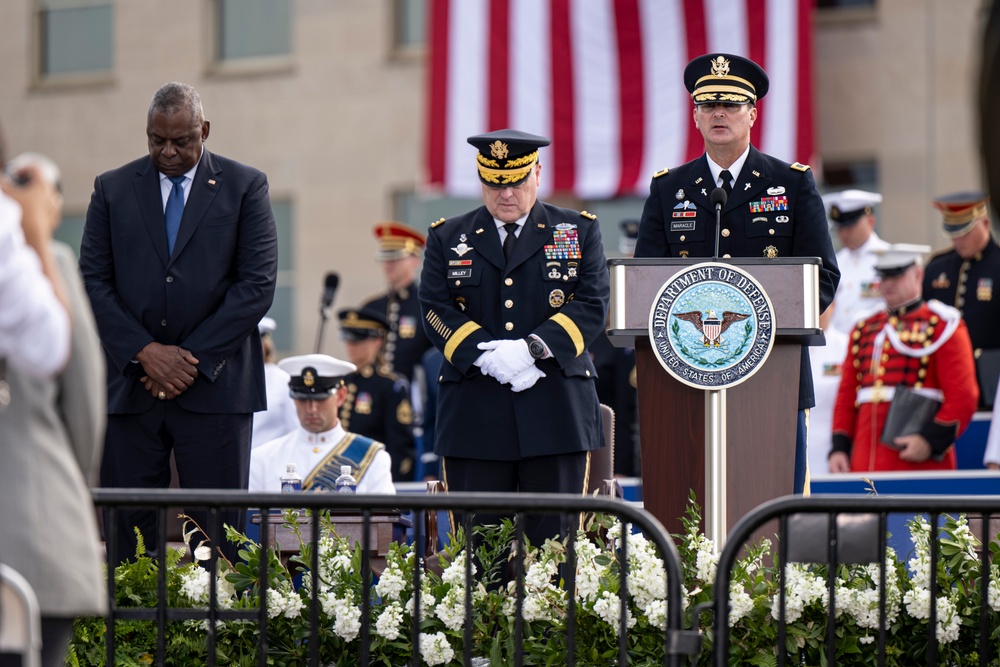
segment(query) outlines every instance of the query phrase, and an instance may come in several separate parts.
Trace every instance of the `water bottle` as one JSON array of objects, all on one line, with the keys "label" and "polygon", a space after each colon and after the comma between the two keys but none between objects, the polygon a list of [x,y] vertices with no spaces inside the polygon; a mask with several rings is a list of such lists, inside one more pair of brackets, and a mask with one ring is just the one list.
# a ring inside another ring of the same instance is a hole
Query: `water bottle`
[{"label": "water bottle", "polygon": [[287,463],[285,472],[281,478],[281,493],[287,493],[302,492],[302,482],[301,478],[297,472],[297,468],[295,463]]},{"label": "water bottle", "polygon": [[335,485],[337,493],[355,494],[356,492],[357,482],[351,473],[352,469],[350,465],[341,465],[341,474],[336,480]]}]

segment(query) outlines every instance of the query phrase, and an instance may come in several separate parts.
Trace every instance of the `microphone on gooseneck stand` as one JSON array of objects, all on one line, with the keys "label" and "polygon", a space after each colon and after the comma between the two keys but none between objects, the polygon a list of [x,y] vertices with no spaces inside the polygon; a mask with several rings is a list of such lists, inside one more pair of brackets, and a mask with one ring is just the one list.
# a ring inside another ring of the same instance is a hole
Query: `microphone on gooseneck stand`
[{"label": "microphone on gooseneck stand", "polygon": [[717,187],[712,192],[710,196],[710,202],[714,205],[716,213],[715,251],[713,257],[714,260],[719,258],[719,251],[721,227],[721,211],[728,199],[728,193],[723,187]]},{"label": "microphone on gooseneck stand", "polygon": [[324,328],[329,315],[330,311],[339,282],[339,275],[335,272],[328,272],[325,277],[324,282],[324,290],[321,299],[319,328],[318,329],[315,348],[315,353],[320,353]]}]

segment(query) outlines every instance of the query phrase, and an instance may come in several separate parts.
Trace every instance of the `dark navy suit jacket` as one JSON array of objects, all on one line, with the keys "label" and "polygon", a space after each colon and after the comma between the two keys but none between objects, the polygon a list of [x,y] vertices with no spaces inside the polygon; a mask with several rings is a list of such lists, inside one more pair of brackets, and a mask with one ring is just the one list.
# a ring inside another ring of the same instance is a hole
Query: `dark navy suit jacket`
[{"label": "dark navy suit jacket", "polygon": [[155,400],[138,380],[144,373],[134,356],[150,342],[182,346],[199,359],[198,375],[193,385],[175,399],[181,408],[199,413],[248,413],[266,409],[262,351],[257,325],[272,303],[277,269],[277,241],[266,176],[260,171],[204,150],[185,206],[172,256],[168,256],[160,175],[147,156],[96,177],[82,242],[80,265],[106,355],[108,370],[108,409],[110,414],[135,414],[147,410]]}]

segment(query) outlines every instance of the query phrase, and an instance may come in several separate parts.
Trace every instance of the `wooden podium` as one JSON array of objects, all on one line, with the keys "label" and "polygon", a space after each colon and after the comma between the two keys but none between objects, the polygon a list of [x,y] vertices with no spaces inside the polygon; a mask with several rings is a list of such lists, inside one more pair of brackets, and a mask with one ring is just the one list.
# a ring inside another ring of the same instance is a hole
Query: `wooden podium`
[{"label": "wooden podium", "polygon": [[724,390],[725,496],[725,525],[730,526],[756,506],[768,500],[793,492],[795,441],[802,344],[821,344],[823,338],[819,323],[819,258],[753,258],[717,259],[645,258],[609,260],[611,296],[608,336],[617,347],[636,347],[636,357],[644,508],[651,513],[672,533],[682,532],[681,518],[687,509],[689,492],[693,490],[705,517],[709,514],[706,498],[707,448],[710,436],[709,399],[710,392],[678,382],[660,364],[647,338],[650,309],[664,283],[691,265],[709,261],[735,265],[753,276],[767,294],[774,309],[776,336],[771,353],[760,369],[742,384]]}]

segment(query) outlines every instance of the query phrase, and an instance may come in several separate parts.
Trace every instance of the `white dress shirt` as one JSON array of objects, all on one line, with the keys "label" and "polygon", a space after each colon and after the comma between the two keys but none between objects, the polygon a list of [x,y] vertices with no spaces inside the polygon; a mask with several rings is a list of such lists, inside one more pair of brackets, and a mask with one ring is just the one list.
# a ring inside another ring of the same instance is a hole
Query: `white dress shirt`
[{"label": "white dress shirt", "polygon": [[70,353],[70,320],[67,311],[56,295],[49,280],[43,272],[39,258],[34,249],[27,245],[21,225],[21,209],[17,202],[0,191],[0,358],[5,358],[11,367],[34,377],[50,377],[65,367]]},{"label": "white dress shirt", "polygon": [[[1000,400],[995,401],[984,456],[983,465],[985,466],[990,463],[1000,464]],[[998,383],[998,389],[1000,389],[1000,383]]]},{"label": "white dress shirt", "polygon": [[[248,488],[249,492],[281,492],[280,480],[286,469],[286,464],[294,463],[299,474],[304,482],[313,469],[323,461],[331,450],[347,435],[339,422],[334,428],[326,432],[315,434],[307,431],[300,426],[289,434],[261,445],[251,451],[250,473]],[[356,490],[357,494],[395,494],[391,473],[391,456],[384,450],[377,453],[367,471],[359,482]]]},{"label": "white dress shirt", "polygon": [[825,331],[826,345],[822,347],[808,347],[809,351],[815,396],[815,407],[809,409],[809,424],[807,438],[807,457],[810,475],[827,474],[829,471],[827,458],[832,446],[832,419],[841,377],[841,366],[846,356],[848,345],[850,339],[848,335],[831,327]]}]

